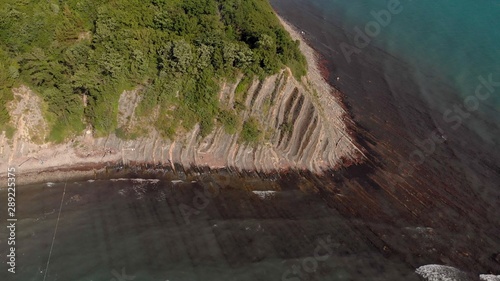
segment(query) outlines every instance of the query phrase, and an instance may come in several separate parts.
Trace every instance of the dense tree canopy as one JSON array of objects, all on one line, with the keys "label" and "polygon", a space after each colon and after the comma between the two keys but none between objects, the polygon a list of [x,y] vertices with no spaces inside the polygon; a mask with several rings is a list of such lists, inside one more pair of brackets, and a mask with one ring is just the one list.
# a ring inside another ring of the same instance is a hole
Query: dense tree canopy
[{"label": "dense tree canopy", "polygon": [[[217,95],[220,79],[231,79],[237,73],[243,73],[248,76],[256,75],[261,77],[275,73],[287,64],[297,77],[305,74],[305,61],[298,48],[298,42],[294,42],[279,23],[266,0],[69,0],[65,1],[3,0],[0,6],[0,124],[7,124],[8,118],[5,107],[6,102],[12,99],[11,89],[15,84],[24,83],[32,87],[41,95],[48,106],[46,113],[51,124],[51,140],[61,141],[72,134],[80,132],[89,123],[99,135],[107,134],[117,129],[117,106],[120,93],[140,84],[144,86],[144,98],[138,112],[145,115],[151,107],[159,106],[160,112],[156,126],[165,135],[171,137],[181,128],[188,129],[200,122],[202,134],[208,134],[217,121],[226,125],[228,132],[233,132],[237,117],[218,103]],[[169,112],[174,107],[177,114]]]}]

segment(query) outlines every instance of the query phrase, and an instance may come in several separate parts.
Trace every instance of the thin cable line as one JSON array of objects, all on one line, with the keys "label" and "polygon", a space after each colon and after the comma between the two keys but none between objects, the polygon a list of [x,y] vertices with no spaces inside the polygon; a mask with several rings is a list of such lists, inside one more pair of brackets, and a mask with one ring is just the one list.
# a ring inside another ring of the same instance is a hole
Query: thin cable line
[{"label": "thin cable line", "polygon": [[57,219],[54,233],[50,250],[46,266],[45,271],[44,278],[43,280],[45,281],[46,279],[47,274],[51,256],[54,244],[58,226],[59,221],[61,213],[63,201],[65,196],[67,181],[65,184],[63,193],[60,205],[58,217]]}]

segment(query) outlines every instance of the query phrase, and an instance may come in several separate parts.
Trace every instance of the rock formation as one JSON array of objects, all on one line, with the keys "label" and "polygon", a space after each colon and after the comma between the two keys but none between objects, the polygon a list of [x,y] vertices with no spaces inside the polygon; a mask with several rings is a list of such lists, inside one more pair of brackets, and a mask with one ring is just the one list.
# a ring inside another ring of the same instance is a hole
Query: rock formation
[{"label": "rock formation", "polygon": [[[149,125],[147,137],[124,141],[113,134],[102,138],[94,138],[91,129],[63,144],[52,144],[43,142],[47,129],[47,125],[42,116],[42,103],[39,97],[25,86],[13,90],[16,98],[9,106],[13,125],[17,129],[13,138],[8,140],[3,132],[0,137],[0,178],[5,177],[8,167],[16,167],[20,173],[32,173],[89,165],[105,165],[111,163],[145,163],[176,167],[190,168],[194,166],[205,166],[213,169],[220,168],[228,168],[234,170],[251,170],[263,172],[279,171],[285,169],[301,169],[320,174],[324,171],[357,161],[363,157],[362,149],[358,148],[348,133],[348,119],[345,110],[333,96],[334,90],[324,80],[318,68],[316,55],[310,47],[302,42],[300,47],[308,62],[308,74],[299,81],[293,76],[288,68],[262,80],[254,79],[244,96],[245,108],[237,114],[244,121],[251,117],[258,120],[265,134],[264,140],[256,144],[246,144],[240,141],[239,132],[233,135],[226,133],[222,127],[217,127],[205,138],[200,137],[198,124],[191,130],[171,140],[163,138]],[[141,100],[141,88],[131,91],[125,91],[121,96],[119,102],[118,127],[127,128],[140,125],[141,121],[135,114],[135,109]],[[236,89],[241,76],[235,83],[222,83],[219,97],[220,103],[230,107],[234,104]],[[294,39],[302,39],[287,23],[282,22]],[[40,181],[34,178],[25,182]]]},{"label": "rock formation", "polygon": [[[6,171],[8,166],[13,166],[27,172],[52,167],[104,162],[143,163],[170,165],[175,169],[174,164],[179,164],[183,167],[202,166],[213,168],[222,168],[227,167],[239,170],[253,170],[267,172],[290,168],[309,170],[318,173],[356,159],[360,153],[347,133],[346,125],[343,120],[345,112],[332,96],[319,93],[311,81],[305,78],[300,83],[292,76],[290,70],[286,69],[261,81],[255,78],[245,95],[245,108],[239,116],[245,120],[251,116],[259,120],[267,133],[266,140],[256,144],[246,144],[239,141],[239,134],[227,134],[221,126],[204,138],[199,137],[199,126],[174,140],[164,139],[151,127],[149,136],[133,140],[122,140],[113,134],[103,138],[93,138],[91,130],[64,144],[42,143],[43,133],[47,126],[41,117],[40,100],[29,88],[23,87],[14,90],[17,99],[11,106],[12,118],[17,130],[12,140],[8,141],[2,135],[2,171]],[[126,127],[138,121],[133,112],[140,101],[140,90],[123,92],[120,99],[118,120],[120,127]],[[220,102],[231,106],[233,102],[237,83],[225,83],[220,92]],[[284,130],[282,124],[292,124],[291,129]]]}]

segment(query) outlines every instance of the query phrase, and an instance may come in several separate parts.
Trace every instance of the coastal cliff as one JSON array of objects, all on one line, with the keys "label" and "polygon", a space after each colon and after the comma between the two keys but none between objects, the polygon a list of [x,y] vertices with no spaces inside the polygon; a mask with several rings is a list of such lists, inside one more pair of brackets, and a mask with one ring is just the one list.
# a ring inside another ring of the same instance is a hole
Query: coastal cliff
[{"label": "coastal cliff", "polygon": [[[247,143],[240,141],[240,131],[230,135],[222,127],[218,127],[205,137],[201,137],[199,124],[195,126],[192,130],[170,140],[161,136],[153,127],[147,128],[148,120],[140,120],[135,113],[135,109],[141,100],[141,88],[123,92],[119,99],[118,121],[120,129],[135,126],[143,126],[148,130],[147,136],[134,139],[122,139],[113,134],[106,137],[94,137],[92,130],[87,130],[81,135],[61,144],[45,143],[46,123],[42,116],[43,104],[40,98],[27,87],[23,86],[14,90],[15,100],[8,106],[15,132],[11,139],[7,138],[5,132],[1,135],[1,176],[5,176],[8,167],[16,167],[19,174],[30,174],[30,177],[20,177],[21,182],[34,182],[59,176],[51,171],[81,167],[101,167],[114,164],[147,164],[169,166],[174,170],[178,167],[186,168],[197,167],[207,167],[211,169],[223,168],[269,172],[287,169],[300,169],[318,173],[357,161],[363,155],[348,133],[347,116],[341,105],[333,96],[333,89],[322,79],[313,50],[302,41],[301,49],[308,61],[308,74],[298,82],[287,67],[277,74],[261,79],[255,78],[243,94],[244,108],[238,115],[243,120],[255,119],[261,124],[263,137],[258,143]],[[234,82],[223,83],[219,95],[219,103],[232,107],[235,101],[236,89],[241,80],[241,75]],[[285,23],[283,23],[291,34],[300,40],[299,35]],[[91,173],[87,168],[84,174]],[[43,172],[52,175],[42,176]]]}]

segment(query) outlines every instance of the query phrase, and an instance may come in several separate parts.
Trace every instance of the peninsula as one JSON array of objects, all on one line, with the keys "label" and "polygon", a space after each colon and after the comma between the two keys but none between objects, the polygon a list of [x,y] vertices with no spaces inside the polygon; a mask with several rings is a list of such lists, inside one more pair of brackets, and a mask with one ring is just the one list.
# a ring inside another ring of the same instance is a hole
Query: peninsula
[{"label": "peninsula", "polygon": [[[121,164],[146,164],[167,166],[173,169],[194,167],[223,168],[266,172],[301,169],[320,174],[324,171],[359,161],[363,152],[353,141],[348,129],[351,124],[345,110],[335,97],[338,93],[326,83],[320,71],[316,54],[293,28],[275,14],[266,0],[245,1],[223,0],[201,1],[191,0],[172,3],[165,1],[116,1],[111,4],[97,4],[87,7],[92,1],[71,1],[63,6],[41,2],[42,7],[20,6],[13,1],[7,6],[10,12],[3,24],[10,28],[2,29],[2,43],[0,57],[6,72],[3,78],[0,147],[0,177],[6,177],[8,167],[17,168],[20,184],[61,179],[74,176],[90,176],[106,166]],[[48,29],[36,38],[11,36],[19,27],[11,14],[17,12],[20,19],[29,22],[34,20],[29,14],[38,9],[47,15],[46,21],[38,19]],[[49,24],[51,19],[57,19],[60,24]]]}]

